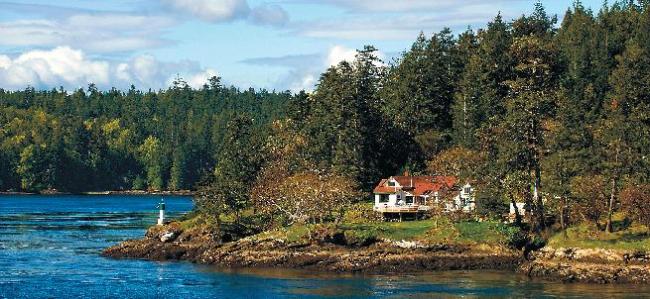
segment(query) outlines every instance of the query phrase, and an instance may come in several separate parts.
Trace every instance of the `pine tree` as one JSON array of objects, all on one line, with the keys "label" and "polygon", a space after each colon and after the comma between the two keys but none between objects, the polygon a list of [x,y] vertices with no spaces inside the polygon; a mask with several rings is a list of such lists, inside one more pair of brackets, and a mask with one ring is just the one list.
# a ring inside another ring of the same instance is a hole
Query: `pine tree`
[{"label": "pine tree", "polygon": [[458,72],[458,57],[454,55],[456,42],[449,30],[446,29],[435,35],[428,41],[422,32],[409,51],[404,53],[398,62],[390,68],[387,79],[383,87],[382,99],[385,103],[383,111],[386,116],[393,120],[395,126],[410,136],[415,136],[431,129],[441,131],[451,128],[451,117],[449,112],[453,98],[454,88],[454,78]]},{"label": "pine tree", "polygon": [[505,108],[503,100],[507,93],[507,89],[504,82],[513,77],[513,68],[511,59],[508,53],[512,40],[508,25],[502,19],[499,14],[488,26],[487,30],[480,31],[478,35],[479,44],[474,52],[469,57],[464,67],[458,86],[458,90],[454,98],[453,114],[454,118],[454,139],[456,143],[468,148],[478,148],[478,136],[481,128],[487,126],[490,119],[499,119],[503,116]]},{"label": "pine tree", "polygon": [[505,100],[506,104],[506,113],[501,125],[504,131],[499,144],[499,153],[502,159],[508,161],[512,168],[526,171],[528,175],[528,184],[525,188],[530,190],[526,201],[529,211],[533,212],[535,217],[533,223],[536,230],[543,228],[545,224],[544,206],[541,193],[541,161],[545,144],[544,136],[545,126],[545,119],[550,117],[556,103],[557,75],[557,53],[552,40],[554,19],[547,16],[543,7],[539,3],[531,16],[524,16],[514,22],[513,29],[515,36],[513,43],[509,52],[515,61],[516,77],[507,83],[509,92]]},{"label": "pine tree", "polygon": [[170,172],[170,179],[168,185],[170,190],[180,190],[185,188],[185,170],[186,164],[185,160],[186,154],[180,149],[175,149],[172,160],[172,166]]},{"label": "pine tree", "polygon": [[213,186],[219,201],[224,203],[228,209],[236,214],[239,219],[240,212],[250,204],[248,196],[248,191],[252,182],[254,181],[259,165],[257,158],[257,145],[253,139],[253,124],[252,119],[249,115],[241,114],[232,119],[228,123],[223,141],[223,146],[218,156],[218,161],[214,171],[214,181]]}]

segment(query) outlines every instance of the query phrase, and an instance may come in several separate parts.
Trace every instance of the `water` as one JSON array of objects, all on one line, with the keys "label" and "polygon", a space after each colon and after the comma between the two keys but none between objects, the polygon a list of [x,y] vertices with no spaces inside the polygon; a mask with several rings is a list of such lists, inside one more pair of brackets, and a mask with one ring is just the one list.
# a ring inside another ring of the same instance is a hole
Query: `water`
[{"label": "water", "polygon": [[[378,276],[340,275],[276,269],[226,270],[180,262],[154,262],[135,260],[113,260],[99,256],[101,249],[127,239],[142,237],[147,226],[155,223],[157,215],[156,206],[160,196],[0,196],[0,298],[223,298],[320,298],[324,297],[355,298],[385,298],[510,297],[547,298],[562,297],[581,298],[604,297],[650,297],[650,287],[640,286],[562,284],[529,280],[525,277],[507,272],[452,271],[409,275],[382,275]],[[190,210],[192,206],[190,199],[185,197],[165,197],[168,213],[177,216]]]}]

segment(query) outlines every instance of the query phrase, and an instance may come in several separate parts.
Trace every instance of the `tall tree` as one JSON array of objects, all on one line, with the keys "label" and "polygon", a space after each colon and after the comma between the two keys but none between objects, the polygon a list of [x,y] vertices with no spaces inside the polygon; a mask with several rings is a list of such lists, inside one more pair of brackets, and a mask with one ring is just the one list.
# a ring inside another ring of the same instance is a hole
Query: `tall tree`
[{"label": "tall tree", "polygon": [[505,108],[503,101],[507,93],[507,86],[503,83],[513,77],[513,63],[508,51],[512,42],[510,26],[503,21],[500,14],[488,25],[487,30],[481,30],[478,34],[479,43],[476,49],[468,59],[459,82],[458,91],[455,96],[453,109],[454,121],[454,139],[457,144],[470,148],[478,148],[477,139],[480,128],[487,126],[490,119],[498,120],[503,116]]},{"label": "tall tree", "polygon": [[218,161],[214,173],[214,185],[216,192],[216,196],[220,198],[219,201],[224,203],[227,208],[239,217],[241,211],[249,205],[248,191],[256,175],[259,163],[257,154],[258,152],[258,145],[253,138],[253,133],[252,118],[248,115],[242,114],[235,117],[228,123],[224,138],[224,144],[218,157]]},{"label": "tall tree", "polygon": [[454,85],[458,63],[454,55],[456,40],[450,33],[449,29],[445,29],[428,39],[421,33],[409,51],[405,52],[395,65],[391,67],[383,90],[382,97],[385,102],[384,113],[392,119],[396,126],[410,136],[415,136],[429,130],[447,130],[451,124],[451,118],[449,112],[453,97]]},{"label": "tall tree", "polygon": [[502,124],[505,132],[500,138],[500,154],[502,159],[508,161],[512,168],[526,171],[529,179],[527,188],[530,192],[526,202],[529,209],[534,215],[534,227],[538,230],[544,227],[545,223],[544,206],[541,191],[541,161],[545,144],[544,135],[546,120],[550,117],[555,105],[557,84],[557,52],[552,39],[554,32],[553,26],[555,19],[548,16],[542,6],[538,3],[533,14],[519,18],[513,24],[514,40],[509,52],[515,61],[515,78],[507,82],[509,90],[506,100],[506,112]]},{"label": "tall tree", "polygon": [[146,182],[149,189],[156,190],[162,190],[164,186],[163,184],[164,180],[163,176],[164,162],[163,151],[161,141],[157,138],[153,136],[149,136],[144,141],[142,145],[138,148],[139,158],[145,169],[146,175]]}]

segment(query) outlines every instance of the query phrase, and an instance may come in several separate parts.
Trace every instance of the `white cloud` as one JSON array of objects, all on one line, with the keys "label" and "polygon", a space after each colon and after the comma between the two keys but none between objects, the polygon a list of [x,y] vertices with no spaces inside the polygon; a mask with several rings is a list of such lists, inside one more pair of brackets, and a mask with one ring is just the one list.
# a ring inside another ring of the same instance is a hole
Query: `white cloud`
[{"label": "white cloud", "polygon": [[255,25],[270,26],[283,26],[287,24],[289,20],[289,15],[283,8],[277,5],[264,4],[251,8],[246,0],[161,0],[164,5],[176,12],[196,17],[204,21],[215,23],[229,22],[237,20],[246,20]]},{"label": "white cloud", "polygon": [[250,12],[250,8],[246,0],[163,0],[163,2],[172,8],[197,17],[205,21],[212,22],[221,22],[230,21],[247,17]]},{"label": "white cloud", "polygon": [[10,87],[24,87],[28,84],[33,85],[45,85],[55,87],[60,84],[67,85],[79,82],[92,82],[103,85],[108,83],[109,69],[109,63],[102,61],[92,61],[87,59],[81,51],[75,50],[65,47],[60,47],[49,51],[39,51],[39,50],[27,52],[12,60],[7,56],[3,56],[3,65],[0,69],[0,77],[2,82]]},{"label": "white cloud", "polygon": [[[297,0],[300,1],[305,1],[320,4],[339,6],[355,12],[408,12],[428,10],[430,11],[435,10],[451,9],[473,5],[486,4],[485,0],[465,0],[461,1],[455,0]],[[491,5],[500,4],[504,4],[520,2],[531,2],[528,0],[497,0],[492,2]]]},{"label": "white cloud", "polygon": [[382,0],[376,1],[327,1],[331,5],[338,5],[350,9],[354,12],[337,18],[311,20],[293,24],[292,28],[295,33],[306,37],[356,40],[413,40],[421,30],[438,31],[448,26],[456,31],[464,30],[467,26],[482,27],[500,12],[505,19],[516,16],[522,12],[514,6],[508,4],[521,0],[502,0],[495,3],[473,0],[465,1],[461,4],[451,5],[453,1],[386,1]]},{"label": "white cloud", "polygon": [[[325,53],[304,55],[290,55],[279,57],[266,57],[250,59],[241,62],[252,65],[276,67],[283,68],[288,71],[272,84],[279,89],[288,89],[296,92],[302,90],[313,90],[318,79],[323,72],[328,68],[336,65],[343,61],[354,62],[357,50],[340,45],[334,45],[328,49]],[[387,56],[378,50],[375,54],[382,60]]]},{"label": "white cloud", "polygon": [[74,49],[67,47],[59,47],[46,51],[39,50],[29,51],[12,58],[5,55],[0,55],[0,87],[7,89],[21,89],[29,85],[40,88],[51,88],[63,86],[69,89],[83,87],[90,83],[106,89],[111,87],[126,88],[132,84],[140,88],[150,88],[155,89],[164,88],[178,75],[187,78],[188,84],[194,87],[200,87],[208,78],[217,74],[214,70],[201,68],[196,62],[186,61],[172,63],[159,61],[149,55],[142,55],[125,62],[114,62],[89,58],[82,50]]},{"label": "white cloud", "polygon": [[337,45],[332,47],[331,47],[327,55],[326,64],[327,67],[336,65],[343,61],[351,62],[355,60],[356,51],[357,50],[338,45]]},{"label": "white cloud", "polygon": [[97,52],[123,52],[157,47],[171,43],[170,41],[160,38],[161,32],[175,24],[174,20],[168,17],[110,13],[102,14],[75,14],[62,19],[45,20],[41,19],[0,22],[0,45],[9,46],[34,47],[54,47],[62,45],[68,45],[77,48]]},{"label": "white cloud", "polygon": [[278,27],[283,26],[287,24],[289,20],[289,16],[287,12],[281,7],[277,5],[261,5],[251,10],[249,17],[252,23],[259,25],[277,26]]},{"label": "white cloud", "polygon": [[[209,78],[213,77],[218,75],[216,71],[211,69],[206,69],[206,70],[194,74],[189,76],[185,80],[190,87],[197,89],[201,88],[203,85],[207,83]],[[171,85],[172,80],[171,82],[168,82],[168,85]]]}]

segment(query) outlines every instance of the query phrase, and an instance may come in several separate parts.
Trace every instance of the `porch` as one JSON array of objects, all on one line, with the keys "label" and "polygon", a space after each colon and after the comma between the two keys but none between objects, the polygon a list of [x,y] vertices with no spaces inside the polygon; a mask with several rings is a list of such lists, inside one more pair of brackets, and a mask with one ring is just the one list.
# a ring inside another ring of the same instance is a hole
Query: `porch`
[{"label": "porch", "polygon": [[375,212],[381,213],[383,221],[398,221],[400,222],[404,220],[416,220],[420,218],[420,216],[431,208],[430,206],[420,205],[414,204],[416,205],[384,205],[376,206],[373,208]]}]

